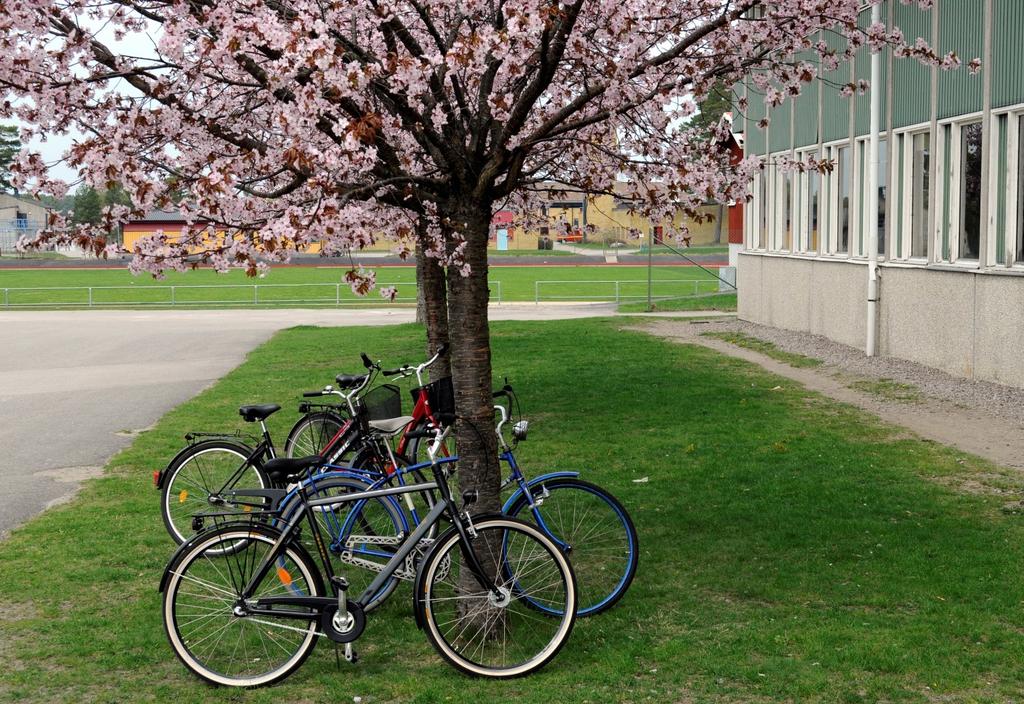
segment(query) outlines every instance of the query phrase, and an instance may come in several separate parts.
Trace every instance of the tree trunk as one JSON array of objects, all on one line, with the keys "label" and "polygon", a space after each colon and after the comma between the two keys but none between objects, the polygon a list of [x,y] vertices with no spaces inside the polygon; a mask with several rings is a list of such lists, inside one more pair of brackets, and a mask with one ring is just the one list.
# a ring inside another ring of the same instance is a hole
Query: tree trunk
[{"label": "tree trunk", "polygon": [[[426,324],[426,293],[424,285],[424,271],[427,264],[425,255],[423,253],[421,245],[417,243],[415,252],[417,291],[415,322],[421,324]],[[429,346],[428,348],[428,357],[429,355]]]},{"label": "tree trunk", "polygon": [[719,203],[717,213],[715,220],[714,244],[720,244],[721,240],[723,221],[725,214],[725,203]]},{"label": "tree trunk", "polygon": [[455,266],[447,270],[449,332],[452,375],[458,419],[456,427],[456,436],[459,458],[459,486],[462,491],[475,490],[479,495],[473,512],[491,512],[500,510],[500,469],[498,463],[496,437],[494,433],[492,395],[492,375],[488,315],[488,298],[487,249],[491,211],[490,203],[460,201],[445,213],[449,226],[466,238],[464,256],[471,269],[469,276],[463,277]]},{"label": "tree trunk", "polygon": [[[417,246],[417,262],[418,298],[417,321],[426,324],[426,357],[431,358],[441,346],[449,342],[449,330],[445,276],[445,269],[441,267],[437,259],[425,257],[420,246]],[[429,369],[431,381],[451,376],[450,352],[446,352]],[[421,320],[419,308],[419,300],[423,305],[423,315]]]}]

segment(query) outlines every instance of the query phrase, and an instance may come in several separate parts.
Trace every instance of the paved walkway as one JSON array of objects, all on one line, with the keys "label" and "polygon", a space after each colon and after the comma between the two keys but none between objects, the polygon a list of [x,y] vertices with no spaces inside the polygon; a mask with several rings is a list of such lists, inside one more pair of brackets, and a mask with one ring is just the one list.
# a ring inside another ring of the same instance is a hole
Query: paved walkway
[{"label": "paved walkway", "polygon": [[[47,507],[70,498],[84,479],[98,475],[111,456],[131,442],[134,432],[154,424],[164,413],[191,397],[242,362],[247,353],[282,328],[298,325],[386,325],[412,321],[415,310],[407,309],[149,311],[23,311],[0,313],[0,512],[0,536]],[[491,307],[491,320],[559,319],[614,315],[614,304],[568,305],[505,304]]]},{"label": "paved walkway", "polygon": [[677,342],[704,346],[723,354],[755,363],[770,372],[797,382],[809,389],[866,411],[891,424],[908,429],[920,437],[976,455],[1002,466],[1024,471],[1024,423],[1018,418],[925,395],[911,403],[893,399],[851,388],[850,381],[860,377],[828,365],[808,368],[796,368],[756,351],[737,346],[723,340],[700,335],[712,326],[663,319],[649,321],[636,329]]}]

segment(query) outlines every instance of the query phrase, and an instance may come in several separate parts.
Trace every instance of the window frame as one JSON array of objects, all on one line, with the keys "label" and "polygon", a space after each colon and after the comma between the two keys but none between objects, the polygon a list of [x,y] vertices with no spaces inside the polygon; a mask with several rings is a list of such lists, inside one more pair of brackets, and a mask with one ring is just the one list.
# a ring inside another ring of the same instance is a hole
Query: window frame
[{"label": "window frame", "polygon": [[[980,269],[989,265],[988,252],[979,244],[978,259],[960,258],[961,224],[961,194],[963,186],[962,131],[965,126],[984,122],[984,113],[974,112],[937,122],[935,153],[937,161],[936,197],[933,201],[937,208],[933,238],[934,255],[929,255],[930,262],[967,269]],[[993,168],[987,157],[988,152],[982,143],[982,170]],[[982,221],[980,225],[979,240],[983,239],[989,223]],[[944,249],[944,229],[948,232],[948,257]],[[948,219],[945,212],[945,198],[949,200]],[[990,196],[984,190],[981,194],[982,202]],[[949,149],[945,148],[947,129],[949,136]]]},{"label": "window frame", "polygon": [[[889,250],[892,254],[891,260],[910,264],[927,265],[932,259],[935,243],[935,234],[925,222],[925,240],[929,252],[924,256],[913,256],[914,172],[914,143],[916,138],[922,135],[928,135],[928,149],[930,164],[936,163],[936,135],[932,133],[930,122],[906,127],[894,133],[894,137],[903,142],[898,147],[899,155],[891,151],[889,167],[891,188],[889,196],[895,206],[889,211],[896,216],[890,219],[894,224],[898,216],[900,224],[900,243],[897,252],[894,230],[888,228]],[[928,203],[929,213],[937,207],[941,196],[929,177]],[[900,172],[900,159],[904,168],[901,176]],[[899,183],[898,196],[894,188]]]}]

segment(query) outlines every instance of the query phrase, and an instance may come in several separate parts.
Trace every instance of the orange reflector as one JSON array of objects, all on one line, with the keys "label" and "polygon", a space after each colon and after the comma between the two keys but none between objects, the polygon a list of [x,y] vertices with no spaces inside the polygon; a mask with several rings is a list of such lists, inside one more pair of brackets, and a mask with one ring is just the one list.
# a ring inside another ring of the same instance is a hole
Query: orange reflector
[{"label": "orange reflector", "polygon": [[250,512],[252,511],[252,507],[247,505],[243,507],[243,511],[246,512]]},{"label": "orange reflector", "polygon": [[178,500],[179,498],[179,503],[184,503],[186,500],[188,496],[188,491],[186,490],[182,490],[179,495]]},{"label": "orange reflector", "polygon": [[286,569],[282,567],[277,567],[277,575],[282,584],[288,586],[293,582],[292,578],[290,574]]}]

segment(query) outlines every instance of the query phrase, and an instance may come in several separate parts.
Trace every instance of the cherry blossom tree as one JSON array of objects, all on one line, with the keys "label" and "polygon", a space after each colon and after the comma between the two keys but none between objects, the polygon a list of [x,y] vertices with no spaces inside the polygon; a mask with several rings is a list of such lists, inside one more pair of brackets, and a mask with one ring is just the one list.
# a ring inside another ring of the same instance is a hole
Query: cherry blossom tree
[{"label": "cherry blossom tree", "polygon": [[[592,193],[615,193],[677,237],[686,236],[686,225],[672,226],[676,212],[698,219],[701,203],[744,199],[757,159],[731,162],[724,127],[698,133],[687,121],[715,85],[726,91],[748,78],[758,101],[778,105],[862,48],[876,52],[890,45],[898,55],[951,68],[959,62],[955,55],[939,56],[922,39],[906,39],[896,27],[857,28],[860,0],[0,0],[0,118],[20,121],[23,142],[72,131],[80,136],[64,157],[88,186],[125,188],[132,205],[109,205],[99,225],[73,225],[56,216],[35,241],[75,241],[103,254],[116,250],[101,237],[120,221],[153,208],[178,207],[189,221],[181,232],[158,234],[135,246],[131,268],[158,274],[204,262],[220,269],[242,265],[253,275],[316,241],[335,254],[362,247],[384,234],[407,256],[418,245],[431,269],[431,297],[447,314],[459,423],[462,487],[479,489],[482,509],[497,509],[499,481],[492,422],[486,250],[492,214],[499,206],[530,214],[554,183]],[[52,179],[40,154],[25,149],[14,167],[19,188],[61,196],[69,185]],[[373,274],[355,269],[347,275],[354,289],[364,293],[373,287]],[[823,32],[845,38],[842,52],[828,48]],[[211,227],[224,234],[218,242],[202,237]],[[900,0],[927,9],[932,0]],[[738,114],[747,110],[745,98],[735,101]]]}]

